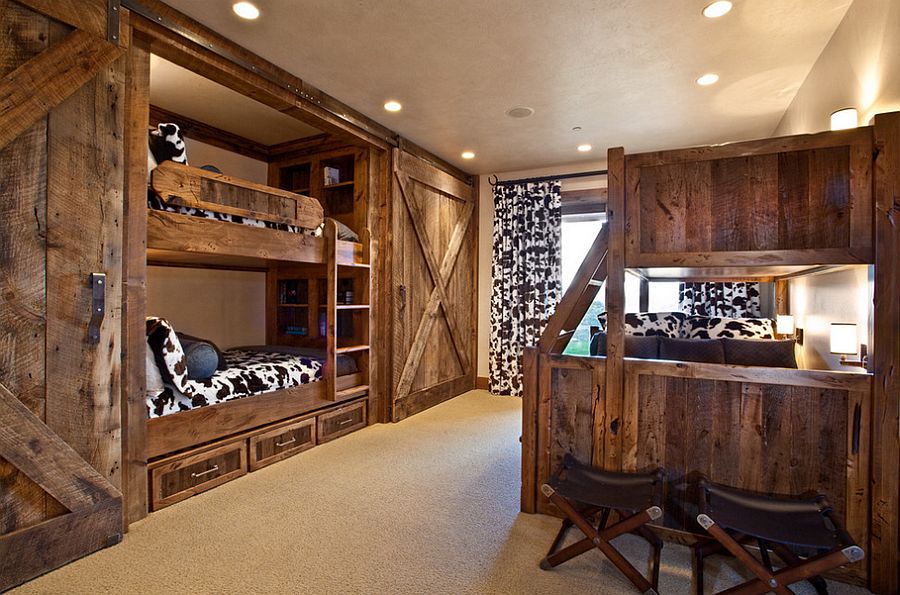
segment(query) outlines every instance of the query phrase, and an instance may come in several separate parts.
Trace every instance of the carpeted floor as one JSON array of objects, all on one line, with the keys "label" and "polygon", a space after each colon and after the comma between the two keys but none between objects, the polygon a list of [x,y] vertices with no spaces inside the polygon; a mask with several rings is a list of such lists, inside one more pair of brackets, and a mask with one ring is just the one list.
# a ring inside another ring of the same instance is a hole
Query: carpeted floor
[{"label": "carpeted floor", "polygon": [[[122,543],[35,580],[19,589],[16,593],[342,593],[630,593],[635,591],[594,551],[551,571],[543,572],[537,567],[559,526],[556,518],[519,514],[520,456],[520,400],[474,391],[397,424],[374,426],[321,446],[163,510],[134,525]],[[690,559],[686,548],[668,545],[664,548],[660,589],[661,593],[690,593]],[[731,564],[709,562],[707,590],[725,588],[739,578]],[[617,541],[640,569],[645,568],[646,548],[642,541],[627,535]],[[832,583],[834,595],[868,592]],[[797,592],[813,593],[805,584]]]}]

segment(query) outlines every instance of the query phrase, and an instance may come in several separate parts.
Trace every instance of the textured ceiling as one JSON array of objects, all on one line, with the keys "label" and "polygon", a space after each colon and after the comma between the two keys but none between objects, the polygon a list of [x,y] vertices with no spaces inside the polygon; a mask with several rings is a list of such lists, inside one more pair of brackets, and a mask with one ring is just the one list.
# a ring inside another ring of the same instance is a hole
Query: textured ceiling
[{"label": "textured ceiling", "polygon": [[[608,147],[621,145],[632,152],[771,136],[789,103],[849,7],[850,0],[734,0],[735,10],[718,20],[700,16],[706,0],[257,0],[262,15],[254,22],[240,20],[231,12],[231,0],[166,0],[175,7],[453,163],[473,173],[486,173],[602,158]],[[535,115],[516,121],[503,113],[517,104],[533,107]],[[698,87],[693,81],[708,70],[720,74],[721,82],[711,87]],[[400,100],[405,108],[397,114],[386,113],[381,106],[390,97]],[[463,149],[475,150],[478,158],[467,162],[458,157]],[[593,144],[594,152],[580,155],[574,148],[581,143]]]}]

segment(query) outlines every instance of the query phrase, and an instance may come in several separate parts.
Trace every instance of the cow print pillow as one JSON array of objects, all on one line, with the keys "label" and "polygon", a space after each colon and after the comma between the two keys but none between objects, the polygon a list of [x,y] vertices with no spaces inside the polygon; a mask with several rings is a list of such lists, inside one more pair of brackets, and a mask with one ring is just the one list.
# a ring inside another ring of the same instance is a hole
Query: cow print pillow
[{"label": "cow print pillow", "polygon": [[187,360],[181,344],[173,328],[167,320],[154,317],[147,317],[146,324],[147,342],[153,353],[154,358],[163,380],[186,394],[190,394],[192,391],[188,383]]},{"label": "cow print pillow", "polygon": [[687,318],[684,325],[685,337],[695,339],[715,339],[722,338],[745,339],[775,339],[774,325],[772,319],[762,318],[729,318],[693,316]]},{"label": "cow print pillow", "polygon": [[174,161],[186,165],[188,164],[184,139],[179,126],[173,123],[159,123],[156,130],[151,130],[149,140],[151,153],[156,163],[160,163],[167,160]]},{"label": "cow print pillow", "polygon": [[[680,312],[662,312],[658,313],[625,313],[625,333],[634,336],[660,336],[672,338],[681,338],[682,325],[687,315]],[[597,315],[602,329],[606,331],[606,312]]]}]

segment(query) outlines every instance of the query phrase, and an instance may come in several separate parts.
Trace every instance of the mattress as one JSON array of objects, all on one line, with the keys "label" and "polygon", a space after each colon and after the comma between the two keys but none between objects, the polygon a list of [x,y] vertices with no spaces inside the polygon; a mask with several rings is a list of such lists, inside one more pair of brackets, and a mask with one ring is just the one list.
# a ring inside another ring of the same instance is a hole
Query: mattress
[{"label": "mattress", "polygon": [[229,366],[226,370],[217,371],[211,378],[204,380],[187,380],[183,392],[168,384],[161,393],[146,396],[150,419],[202,407],[319,381],[322,377],[323,360],[309,356],[275,351],[239,348],[227,350],[224,354]]},{"label": "mattress", "polygon": [[197,217],[241,224],[255,227],[259,227],[318,237],[322,235],[322,227],[310,229],[297,226],[260,220],[252,218],[222,213],[198,208],[169,205],[153,192],[148,190],[148,208],[155,210],[182,214]]}]

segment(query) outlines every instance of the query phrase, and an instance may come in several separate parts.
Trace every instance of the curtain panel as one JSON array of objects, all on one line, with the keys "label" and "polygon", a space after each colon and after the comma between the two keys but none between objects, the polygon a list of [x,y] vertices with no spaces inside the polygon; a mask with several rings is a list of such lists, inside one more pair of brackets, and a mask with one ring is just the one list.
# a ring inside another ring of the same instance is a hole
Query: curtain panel
[{"label": "curtain panel", "polygon": [[489,389],[495,395],[522,396],[521,358],[524,348],[535,345],[561,297],[561,185],[559,180],[515,185],[499,185],[494,188],[495,214],[493,224],[492,286],[491,301],[489,365],[490,376]]},{"label": "curtain panel", "polygon": [[692,316],[721,317],[735,318],[754,317],[761,317],[760,294],[760,284],[755,282],[711,282],[689,283],[681,282],[679,286],[679,305],[682,312]]}]

